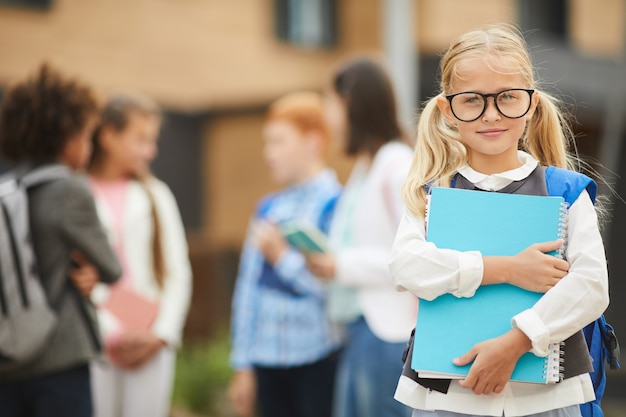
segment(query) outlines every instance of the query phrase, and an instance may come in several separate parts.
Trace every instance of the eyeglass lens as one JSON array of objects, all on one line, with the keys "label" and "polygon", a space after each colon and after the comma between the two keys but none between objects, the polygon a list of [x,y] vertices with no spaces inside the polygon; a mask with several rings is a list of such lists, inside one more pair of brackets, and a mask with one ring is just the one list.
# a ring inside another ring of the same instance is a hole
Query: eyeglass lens
[{"label": "eyeglass lens", "polygon": [[[528,112],[531,104],[531,95],[527,90],[519,89],[510,89],[498,93],[494,99],[496,107],[501,114],[509,118],[517,118],[521,117]],[[489,95],[485,96],[478,93],[470,92],[454,95],[450,101],[453,113],[459,119],[463,121],[472,121],[478,119],[483,113],[487,106],[486,100]]]}]

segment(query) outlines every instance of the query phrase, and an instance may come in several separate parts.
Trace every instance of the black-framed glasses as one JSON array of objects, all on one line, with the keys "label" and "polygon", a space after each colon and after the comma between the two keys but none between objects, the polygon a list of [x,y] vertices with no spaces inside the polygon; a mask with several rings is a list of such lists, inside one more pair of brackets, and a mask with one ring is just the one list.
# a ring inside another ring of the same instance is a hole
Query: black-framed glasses
[{"label": "black-framed glasses", "polygon": [[469,122],[474,121],[481,117],[487,108],[487,98],[493,97],[496,108],[503,116],[513,119],[520,118],[527,114],[530,109],[532,96],[535,91],[534,89],[508,89],[496,93],[488,94],[484,94],[476,92],[463,92],[447,95],[446,98],[449,101],[453,115],[459,120],[465,122]]}]

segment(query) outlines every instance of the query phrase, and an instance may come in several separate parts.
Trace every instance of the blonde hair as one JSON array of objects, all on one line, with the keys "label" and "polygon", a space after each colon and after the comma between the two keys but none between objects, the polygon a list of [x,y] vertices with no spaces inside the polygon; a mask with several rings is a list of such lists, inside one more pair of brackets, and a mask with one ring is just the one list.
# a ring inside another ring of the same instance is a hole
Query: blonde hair
[{"label": "blonde hair", "polygon": [[554,97],[537,89],[527,45],[518,29],[510,25],[500,24],[465,33],[452,42],[440,62],[441,81],[439,94],[427,102],[420,116],[418,124],[414,156],[408,177],[403,188],[403,198],[409,210],[416,215],[424,215],[426,202],[426,185],[449,186],[452,177],[462,165],[467,164],[467,151],[457,130],[449,126],[437,105],[438,100],[451,92],[455,81],[460,79],[459,68],[461,63],[471,59],[483,59],[488,64],[498,62],[498,72],[505,68],[507,74],[519,75],[523,80],[527,88],[533,88],[538,98],[538,104],[519,143],[519,149],[526,151],[539,161],[540,165],[574,169],[580,165],[574,153],[570,155],[570,149],[574,149],[574,135],[568,123],[560,102]]}]

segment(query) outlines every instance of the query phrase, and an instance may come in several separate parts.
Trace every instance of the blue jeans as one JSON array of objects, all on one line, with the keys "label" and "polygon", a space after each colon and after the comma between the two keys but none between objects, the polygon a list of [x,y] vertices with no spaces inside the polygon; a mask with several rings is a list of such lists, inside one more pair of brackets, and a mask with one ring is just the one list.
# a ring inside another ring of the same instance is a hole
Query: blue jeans
[{"label": "blue jeans", "polygon": [[[530,415],[524,417],[581,417],[579,406],[570,406],[563,408],[549,411]],[[481,416],[470,415],[444,411],[430,411],[414,410],[412,416],[413,417],[479,417]]]},{"label": "blue jeans", "polygon": [[83,365],[72,369],[38,377],[31,378],[19,381],[0,384],[0,417],[92,417],[92,402],[89,369],[88,365]]},{"label": "blue jeans", "polygon": [[339,361],[333,411],[333,417],[410,417],[411,410],[393,398],[399,377],[402,371],[402,353],[406,343],[389,343],[381,340],[373,334],[362,317],[346,326],[347,341]]}]

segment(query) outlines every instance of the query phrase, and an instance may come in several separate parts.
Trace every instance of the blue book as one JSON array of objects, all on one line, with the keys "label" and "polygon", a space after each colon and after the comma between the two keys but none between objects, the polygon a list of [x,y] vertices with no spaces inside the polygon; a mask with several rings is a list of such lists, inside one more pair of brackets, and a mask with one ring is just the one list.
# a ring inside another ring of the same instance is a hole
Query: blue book
[{"label": "blue book", "polygon": [[[515,255],[533,244],[555,240],[563,236],[565,220],[565,204],[562,197],[533,196],[446,188],[433,188],[427,209],[427,241],[434,243],[437,247],[462,251],[480,251],[483,256]],[[533,306],[542,295],[507,284],[481,286],[472,298],[458,298],[448,293],[430,301],[420,299],[413,354],[411,366],[423,378],[444,378],[461,379],[467,375],[471,365],[460,367],[453,364],[452,360],[470,350],[475,344],[501,335],[510,330],[512,317]],[[539,357],[529,352],[521,357],[511,377],[512,381],[543,383],[557,382],[561,376],[561,345],[554,345],[548,357]]]}]

